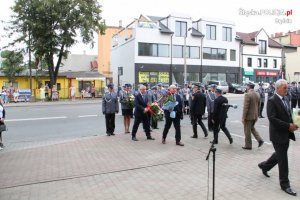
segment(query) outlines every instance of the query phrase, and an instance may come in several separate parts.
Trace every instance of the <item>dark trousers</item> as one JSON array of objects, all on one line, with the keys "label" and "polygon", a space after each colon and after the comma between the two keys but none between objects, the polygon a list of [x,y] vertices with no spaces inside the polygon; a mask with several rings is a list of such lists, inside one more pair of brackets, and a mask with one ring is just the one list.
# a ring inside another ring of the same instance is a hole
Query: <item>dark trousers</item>
[{"label": "dark trousers", "polygon": [[264,102],[261,102],[260,105],[259,116],[262,116],[262,114],[264,106]]},{"label": "dark trousers", "polygon": [[108,133],[109,134],[114,133],[115,127],[115,113],[111,113],[113,114],[105,114],[106,126],[106,133]]},{"label": "dark trousers", "polygon": [[297,104],[297,99],[291,99],[291,108],[296,108]]},{"label": "dark trousers", "polygon": [[220,129],[224,132],[228,139],[232,138],[227,128],[226,127],[226,119],[219,121],[215,121],[213,128],[214,136],[214,142],[216,142],[217,144],[218,140],[218,134],[220,130]]},{"label": "dark trousers", "polygon": [[173,123],[175,130],[175,136],[176,142],[180,142],[181,138],[180,122],[180,118],[176,113],[176,117],[175,118],[171,118],[169,113],[165,115],[165,126],[163,132],[163,138],[166,139],[168,132],[172,124]]},{"label": "dark trousers", "polygon": [[132,137],[136,137],[136,133],[138,129],[140,123],[143,123],[143,128],[146,133],[146,136],[149,137],[150,137],[150,128],[149,119],[148,115],[144,115],[142,116],[135,116],[134,121],[133,127],[132,130]]},{"label": "dark trousers", "polygon": [[151,127],[153,128],[157,128],[157,121],[154,120],[152,116],[151,119]]},{"label": "dark trousers", "polygon": [[300,99],[298,99],[298,108],[300,108]]},{"label": "dark trousers", "polygon": [[213,130],[212,116],[212,113],[208,113],[208,130]]},{"label": "dark trousers", "polygon": [[290,187],[290,185],[288,177],[289,172],[288,163],[288,153],[289,143],[285,144],[279,144],[273,143],[273,148],[274,146],[275,151],[268,160],[264,161],[265,162],[260,163],[260,167],[264,170],[268,171],[272,169],[276,164],[278,164],[279,170],[279,177],[280,185],[282,189],[286,189],[286,188]]},{"label": "dark trousers", "polygon": [[201,127],[203,131],[205,136],[207,136],[208,132],[207,134],[207,130],[205,126],[202,121],[202,115],[193,115],[193,130],[194,136],[197,136],[197,125],[199,124]]}]

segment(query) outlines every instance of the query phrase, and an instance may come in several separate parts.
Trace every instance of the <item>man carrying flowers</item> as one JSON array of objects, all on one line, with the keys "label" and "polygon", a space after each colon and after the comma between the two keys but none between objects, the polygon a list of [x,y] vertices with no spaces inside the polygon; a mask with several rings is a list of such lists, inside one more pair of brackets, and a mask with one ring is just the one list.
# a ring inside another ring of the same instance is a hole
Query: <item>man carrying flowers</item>
[{"label": "man carrying flowers", "polygon": [[166,142],[166,138],[169,130],[172,124],[172,122],[175,128],[175,135],[176,145],[183,146],[185,145],[181,142],[181,137],[180,120],[183,119],[183,113],[182,109],[183,109],[182,101],[180,95],[176,94],[176,86],[172,84],[169,88],[169,93],[168,93],[164,104],[163,107],[165,118],[165,126],[163,131],[162,142],[164,145]]}]

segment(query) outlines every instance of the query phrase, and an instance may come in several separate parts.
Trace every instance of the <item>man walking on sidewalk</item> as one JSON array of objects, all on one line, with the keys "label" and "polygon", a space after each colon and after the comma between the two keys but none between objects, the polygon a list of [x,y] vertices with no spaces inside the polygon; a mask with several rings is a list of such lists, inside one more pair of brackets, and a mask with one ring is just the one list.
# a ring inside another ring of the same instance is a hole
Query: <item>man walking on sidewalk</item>
[{"label": "man walking on sidewalk", "polygon": [[274,96],[268,100],[267,107],[267,115],[269,120],[270,126],[269,124],[270,139],[272,142],[275,151],[268,160],[265,161],[258,164],[258,166],[266,177],[269,177],[268,172],[270,170],[277,164],[279,169],[279,177],[281,189],[290,195],[296,196],[296,192],[291,188],[288,176],[289,174],[288,160],[288,156],[289,140],[291,139],[295,141],[295,136],[294,132],[299,128],[296,124],[294,124],[291,116],[291,112],[290,107],[288,103],[285,98],[288,90],[288,86],[287,81],[281,79],[276,82],[276,92]]},{"label": "man walking on sidewalk", "polygon": [[190,107],[191,109],[190,111],[192,116],[193,122],[193,136],[190,137],[193,138],[198,138],[197,129],[197,127],[198,123],[201,127],[204,133],[205,138],[206,137],[208,136],[208,132],[205,126],[202,121],[202,117],[205,113],[206,103],[206,98],[204,94],[200,91],[200,85],[198,84],[194,84],[193,91],[192,99]]},{"label": "man walking on sidewalk", "polygon": [[262,146],[264,142],[259,134],[254,127],[256,122],[258,118],[258,111],[260,107],[260,99],[259,94],[254,91],[255,84],[249,83],[247,85],[247,92],[244,97],[244,107],[243,111],[242,122],[244,126],[245,142],[245,146],[241,147],[246,150],[251,150],[252,148],[251,131],[255,138],[258,142],[258,147]]}]

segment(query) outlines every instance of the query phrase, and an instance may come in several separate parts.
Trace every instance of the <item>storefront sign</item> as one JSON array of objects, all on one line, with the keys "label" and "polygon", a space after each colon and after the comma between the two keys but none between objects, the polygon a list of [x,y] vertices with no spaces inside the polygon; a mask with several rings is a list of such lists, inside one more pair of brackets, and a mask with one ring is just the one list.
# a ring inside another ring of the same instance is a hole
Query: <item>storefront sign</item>
[{"label": "storefront sign", "polygon": [[278,71],[256,71],[256,76],[278,76]]},{"label": "storefront sign", "polygon": [[159,72],[159,78],[158,76],[159,81],[157,82],[165,83],[169,83],[169,72]]},{"label": "storefront sign", "polygon": [[254,75],[253,71],[244,71],[244,75],[249,76],[250,76]]},{"label": "storefront sign", "polygon": [[149,81],[149,72],[139,72],[139,83],[148,83]]}]

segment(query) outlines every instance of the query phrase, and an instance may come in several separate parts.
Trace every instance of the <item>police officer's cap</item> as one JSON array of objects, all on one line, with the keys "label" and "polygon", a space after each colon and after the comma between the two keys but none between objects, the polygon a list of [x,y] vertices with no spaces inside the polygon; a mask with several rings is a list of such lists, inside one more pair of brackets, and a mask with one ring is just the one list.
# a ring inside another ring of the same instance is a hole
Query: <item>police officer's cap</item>
[{"label": "police officer's cap", "polygon": [[160,83],[157,84],[158,87],[162,87],[162,84]]},{"label": "police officer's cap", "polygon": [[218,88],[216,89],[216,93],[222,94],[222,90]]},{"label": "police officer's cap", "polygon": [[112,83],[110,83],[106,86],[109,88],[113,88],[114,86],[114,84]]},{"label": "police officer's cap", "polygon": [[157,90],[157,86],[154,86],[150,89],[154,90]]},{"label": "police officer's cap", "polygon": [[294,84],[293,85],[297,83],[294,81],[290,84]]},{"label": "police officer's cap", "polygon": [[131,87],[131,84],[127,83],[126,82],[125,87]]},{"label": "police officer's cap", "polygon": [[142,85],[146,86],[147,87],[148,87],[148,83],[143,83]]},{"label": "police officer's cap", "polygon": [[252,88],[256,87],[255,86],[255,84],[251,82],[248,82],[247,85],[248,86]]},{"label": "police officer's cap", "polygon": [[210,87],[212,88],[216,88],[218,86],[215,84],[211,84]]},{"label": "police officer's cap", "polygon": [[199,88],[202,86],[198,83],[194,83],[193,85]]}]

